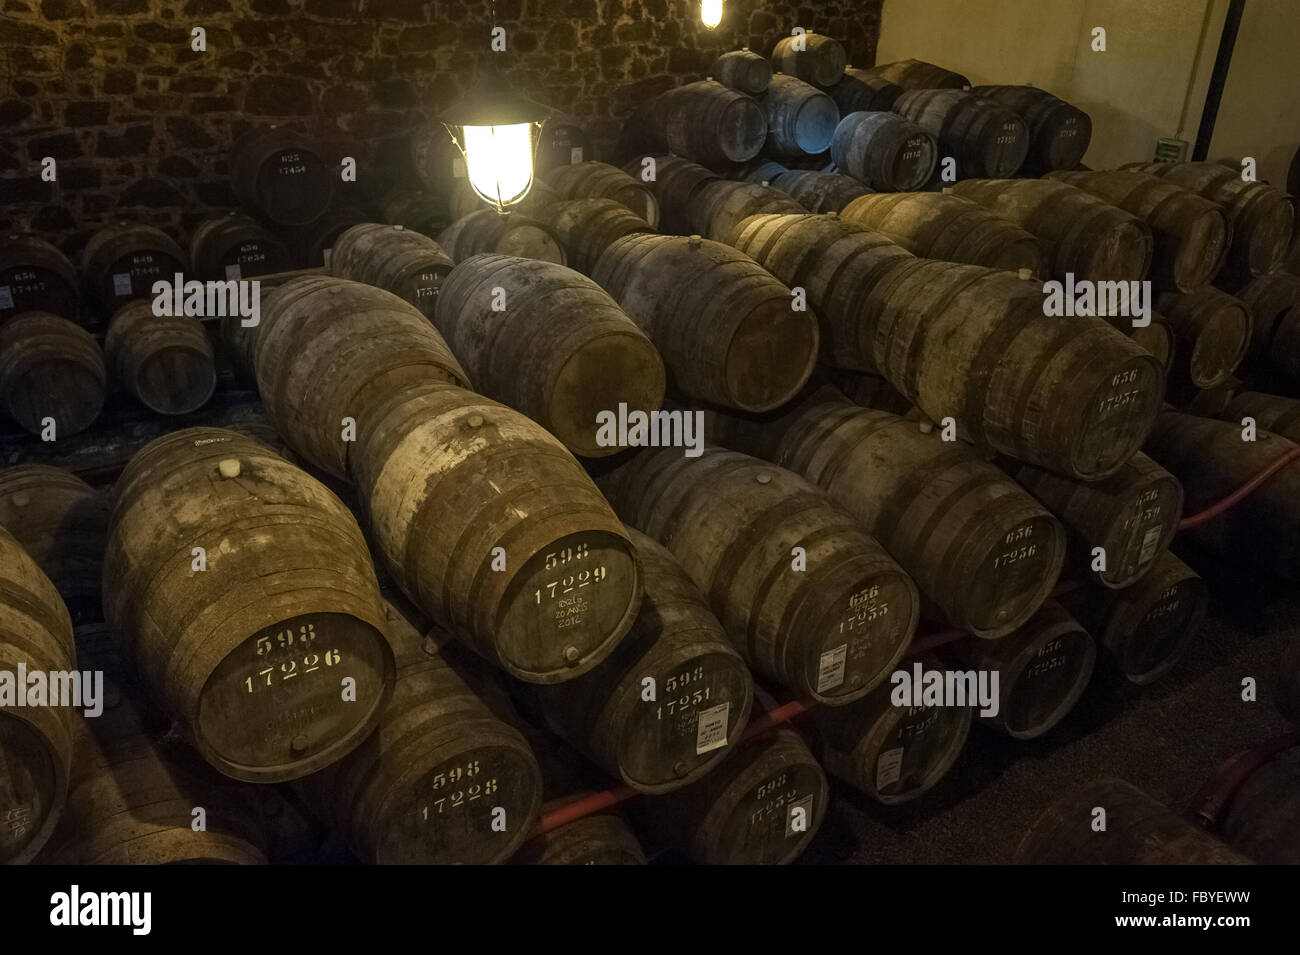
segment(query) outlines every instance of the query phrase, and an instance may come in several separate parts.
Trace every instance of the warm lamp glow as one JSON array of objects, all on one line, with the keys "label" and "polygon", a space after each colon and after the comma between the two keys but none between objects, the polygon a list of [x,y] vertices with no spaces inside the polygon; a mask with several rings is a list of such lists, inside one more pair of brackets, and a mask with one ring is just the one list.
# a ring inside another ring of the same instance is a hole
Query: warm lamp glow
[{"label": "warm lamp glow", "polygon": [[511,125],[463,127],[463,142],[468,180],[475,192],[491,204],[501,207],[520,201],[530,190],[533,179],[533,123],[520,123]]},{"label": "warm lamp glow", "polygon": [[706,27],[711,29],[717,27],[721,21],[723,14],[723,0],[702,0],[701,5],[701,18],[703,23]]}]

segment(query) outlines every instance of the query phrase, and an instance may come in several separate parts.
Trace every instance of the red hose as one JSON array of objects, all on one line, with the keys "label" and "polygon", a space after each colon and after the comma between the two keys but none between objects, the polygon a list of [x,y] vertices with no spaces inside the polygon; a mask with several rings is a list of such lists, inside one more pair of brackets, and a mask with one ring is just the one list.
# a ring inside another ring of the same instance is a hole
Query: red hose
[{"label": "red hose", "polygon": [[1179,531],[1194,528],[1213,519],[1231,508],[1244,499],[1276,473],[1300,457],[1300,446],[1290,449],[1235,491],[1209,507],[1194,515],[1184,518],[1178,525]]},{"label": "red hose", "polygon": [[1205,783],[1195,796],[1188,814],[1195,821],[1208,828],[1215,828],[1222,822],[1221,816],[1240,788],[1251,775],[1282,752],[1300,745],[1300,731],[1292,731],[1269,739],[1254,747],[1236,754],[1223,763]]}]

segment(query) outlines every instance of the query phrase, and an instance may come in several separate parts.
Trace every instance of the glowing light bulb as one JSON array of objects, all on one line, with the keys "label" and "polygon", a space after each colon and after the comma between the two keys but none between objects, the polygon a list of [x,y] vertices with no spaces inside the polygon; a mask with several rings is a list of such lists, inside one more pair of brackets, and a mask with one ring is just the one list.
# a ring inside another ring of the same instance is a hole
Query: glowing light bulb
[{"label": "glowing light bulb", "polygon": [[475,192],[494,205],[506,206],[521,200],[530,190],[533,179],[533,123],[520,123],[511,125],[464,127],[464,148],[468,179]]},{"label": "glowing light bulb", "polygon": [[720,23],[723,15],[723,0],[702,0],[701,5],[701,19],[705,27],[712,29],[717,27]]}]

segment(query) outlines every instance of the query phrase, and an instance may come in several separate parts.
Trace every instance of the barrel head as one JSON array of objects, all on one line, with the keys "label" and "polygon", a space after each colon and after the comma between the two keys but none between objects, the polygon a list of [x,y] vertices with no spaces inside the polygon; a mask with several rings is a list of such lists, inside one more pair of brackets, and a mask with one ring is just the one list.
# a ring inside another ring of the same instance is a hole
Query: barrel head
[{"label": "barrel head", "polygon": [[0,863],[25,862],[40,848],[48,836],[62,804],[67,785],[66,774],[56,762],[43,736],[30,723],[0,709]]}]

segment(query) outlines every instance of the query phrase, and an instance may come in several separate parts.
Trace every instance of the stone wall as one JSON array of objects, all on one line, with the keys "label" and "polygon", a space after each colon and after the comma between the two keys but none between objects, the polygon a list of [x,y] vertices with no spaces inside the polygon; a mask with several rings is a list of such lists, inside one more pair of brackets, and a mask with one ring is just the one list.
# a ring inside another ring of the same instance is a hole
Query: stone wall
[{"label": "stone wall", "polygon": [[[401,175],[405,130],[460,98],[478,66],[493,58],[522,91],[577,120],[590,135],[598,159],[612,147],[623,121],[640,102],[673,85],[699,79],[717,53],[743,45],[764,53],[795,24],[843,39],[855,65],[873,63],[882,0],[815,0],[728,0],[724,23],[714,32],[701,27],[696,0],[495,0],[495,21],[507,29],[507,53],[490,53],[490,4],[473,0],[0,0],[0,229],[37,232],[74,253],[90,230],[110,218],[127,217],[151,221],[184,238],[186,228],[208,211],[235,206],[227,178],[229,143],[250,124],[296,120],[354,143],[359,162],[359,184],[378,190]],[[57,181],[41,181],[42,158],[57,160]],[[206,31],[206,53],[191,50],[191,28]]]}]

